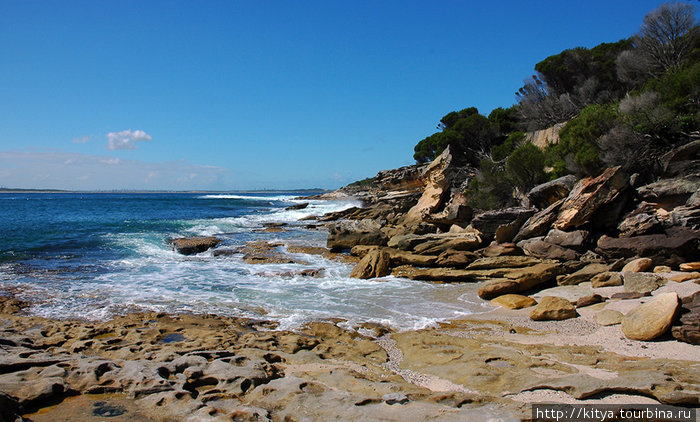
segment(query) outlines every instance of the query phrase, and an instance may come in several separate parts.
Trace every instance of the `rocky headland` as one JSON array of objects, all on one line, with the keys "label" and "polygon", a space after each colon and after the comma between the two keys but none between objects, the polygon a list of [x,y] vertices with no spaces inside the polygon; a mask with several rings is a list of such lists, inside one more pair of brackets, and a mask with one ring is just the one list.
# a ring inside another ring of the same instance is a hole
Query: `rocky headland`
[{"label": "rocky headland", "polygon": [[[279,330],[274,322],[207,315],[132,314],[104,322],[60,321],[30,316],[22,310],[27,305],[6,292],[0,302],[0,421],[31,420],[277,420],[528,420],[532,403],[658,403],[689,407],[700,406],[700,200],[700,174],[696,173],[700,140],[665,155],[666,176],[652,183],[638,184],[639,177],[614,166],[595,178],[564,177],[538,186],[518,198],[521,206],[487,211],[473,210],[463,192],[476,171],[452,158],[449,148],[430,164],[380,172],[372,182],[326,194],[327,199],[352,195],[366,205],[319,217],[309,229],[328,229],[327,248],[281,243],[253,242],[240,249],[214,248],[213,256],[241,255],[248,263],[298,263],[303,254],[321,255],[353,265],[352,277],[371,279],[393,275],[431,283],[474,283],[480,298],[493,304],[493,311],[427,329],[397,332],[388,327],[368,324],[355,332],[341,327],[341,321],[314,322],[297,331]],[[219,245],[216,238],[174,239],[173,247],[188,255]],[[323,267],[298,274],[278,275],[316,277]]]}]

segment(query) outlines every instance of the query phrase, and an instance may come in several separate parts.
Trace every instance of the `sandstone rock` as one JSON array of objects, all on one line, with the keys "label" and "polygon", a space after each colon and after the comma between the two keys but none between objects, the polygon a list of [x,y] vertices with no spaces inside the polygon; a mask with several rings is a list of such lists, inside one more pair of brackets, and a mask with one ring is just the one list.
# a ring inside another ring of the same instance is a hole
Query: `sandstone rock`
[{"label": "sandstone rock", "polygon": [[598,240],[596,251],[609,258],[613,258],[641,256],[653,258],[655,263],[659,264],[659,261],[667,258],[674,254],[680,256],[692,256],[697,253],[697,244],[700,237],[700,232],[681,227],[672,227],[662,234],[656,234],[623,238],[617,238],[604,235]]},{"label": "sandstone rock", "polygon": [[308,201],[303,203],[297,204],[285,208],[285,210],[299,210],[306,209],[309,205]]},{"label": "sandstone rock", "polygon": [[564,201],[563,199],[556,202],[544,209],[536,213],[525,222],[513,240],[515,242],[519,242],[526,239],[545,235],[550,229],[557,217],[560,208]]},{"label": "sandstone rock", "polygon": [[635,292],[644,293],[651,292],[666,284],[667,280],[663,277],[652,273],[637,273],[623,272],[622,275],[623,278],[625,291],[630,292]]},{"label": "sandstone rock", "polygon": [[495,280],[490,280],[481,285],[478,291],[478,296],[483,299],[488,300],[504,295],[520,292],[518,284],[515,280],[503,279],[493,279]]},{"label": "sandstone rock", "polygon": [[586,296],[579,298],[577,302],[576,303],[576,308],[580,308],[590,306],[595,304],[604,302],[605,298],[598,294],[594,294],[592,295]]},{"label": "sandstone rock", "polygon": [[615,286],[619,286],[623,285],[623,280],[621,274],[618,272],[604,272],[594,276],[591,280],[592,287],[597,288],[602,287]]},{"label": "sandstone rock", "polygon": [[[375,245],[356,245],[350,250],[350,254],[357,257],[362,258],[368,254],[370,252],[379,249],[379,246]],[[326,250],[325,247],[324,250]]]},{"label": "sandstone rock", "polygon": [[692,272],[690,273],[685,273],[675,274],[668,277],[669,281],[679,282],[683,282],[685,281],[699,279],[700,277],[700,272]]},{"label": "sandstone rock", "polygon": [[283,244],[261,241],[257,241],[253,242],[249,242],[244,246],[235,250],[236,252],[244,254],[243,261],[250,264],[280,264],[293,263],[307,265],[308,263],[298,260],[291,256],[280,252],[276,249]]},{"label": "sandstone rock", "polygon": [[671,179],[663,179],[658,181],[641,187],[637,189],[637,193],[638,197],[645,201],[657,203],[665,209],[670,209],[685,203],[690,196],[700,189],[700,175],[687,175],[689,176]]},{"label": "sandstone rock", "polygon": [[366,219],[361,220],[346,220],[335,222],[329,225],[329,232],[327,242],[327,247],[332,251],[336,251],[344,249],[350,249],[357,245],[386,245],[387,239],[385,234],[381,231],[382,225],[380,221]]},{"label": "sandstone rock", "polygon": [[504,307],[510,309],[519,309],[534,306],[537,302],[533,299],[527,296],[520,295],[516,294],[507,294],[494,298],[496,299],[491,300],[491,304]]},{"label": "sandstone rock", "polygon": [[544,296],[530,314],[530,319],[537,321],[562,320],[573,318],[577,316],[576,310],[573,304],[564,298],[552,296]]},{"label": "sandstone rock", "polygon": [[576,176],[572,175],[568,175],[537,186],[528,192],[527,197],[533,204],[539,208],[545,208],[562,199],[566,198],[575,184],[577,180]]},{"label": "sandstone rock", "polygon": [[589,232],[584,230],[577,230],[566,232],[556,229],[551,229],[543,240],[548,243],[557,245],[563,247],[578,250],[582,249],[588,237]]},{"label": "sandstone rock", "polygon": [[353,269],[350,275],[353,278],[366,279],[382,277],[390,274],[390,257],[388,253],[383,250],[375,250],[368,252],[365,256]]},{"label": "sandstone rock", "polygon": [[448,147],[434,160],[424,169],[423,178],[426,182],[424,191],[418,201],[406,214],[403,221],[406,224],[422,221],[424,217],[437,211],[448,198],[450,185],[450,175],[449,169],[453,164],[453,157]]},{"label": "sandstone rock", "polygon": [[575,305],[579,300],[579,299],[594,295],[594,293],[590,286],[582,285],[566,285],[564,286],[557,286],[544,289],[532,296],[537,300],[542,300],[540,299],[546,296],[554,296],[563,298]]},{"label": "sandstone rock", "polygon": [[621,270],[621,272],[644,272],[652,266],[653,261],[649,258],[638,258],[626,264]]},{"label": "sandstone rock", "polygon": [[495,236],[497,231],[502,227],[501,242],[510,241],[518,231],[521,225],[535,213],[534,209],[516,207],[484,212],[476,215],[471,222],[471,226],[477,230],[482,234],[485,241],[491,241]]},{"label": "sandstone rock", "polygon": [[203,252],[218,245],[222,240],[214,237],[189,237],[187,238],[180,238],[171,240],[174,249],[179,253],[185,255],[189,255]]},{"label": "sandstone rock", "polygon": [[622,331],[627,338],[635,340],[648,341],[658,337],[665,333],[670,328],[673,321],[679,308],[679,303],[678,295],[674,292],[669,292],[658,295],[644,304],[640,305],[625,315],[622,321]]},{"label": "sandstone rock", "polygon": [[423,220],[425,222],[442,226],[449,226],[457,224],[462,224],[466,225],[471,219],[473,214],[472,208],[465,203],[462,195],[454,195],[452,200],[446,205],[443,211],[436,213],[428,214],[423,216]]},{"label": "sandstone rock", "polygon": [[559,133],[562,128],[566,125],[566,122],[562,122],[549,127],[544,129],[528,132],[526,134],[526,140],[530,142],[534,145],[541,149],[545,149],[547,146],[559,143]]},{"label": "sandstone rock", "polygon": [[653,270],[654,273],[669,273],[672,271],[671,267],[667,266],[655,266]]},{"label": "sandstone rock", "polygon": [[477,259],[467,266],[467,269],[477,270],[482,269],[511,268],[518,268],[527,267],[542,263],[542,260],[536,258],[524,256],[500,256],[496,257],[488,257]]},{"label": "sandstone rock", "polygon": [[532,256],[544,259],[553,259],[569,261],[576,260],[580,257],[580,254],[572,249],[566,248],[546,242],[544,241],[542,237],[537,237],[518,242],[517,246],[523,249],[526,255]]},{"label": "sandstone rock", "polygon": [[585,282],[591,281],[596,276],[609,270],[609,266],[602,264],[592,263],[571,274],[560,276],[557,279],[557,285],[576,285]]},{"label": "sandstone rock", "polygon": [[619,166],[606,169],[600,176],[593,178],[586,178],[579,181],[572,190],[561,206],[557,219],[553,224],[556,229],[565,230],[579,227],[589,222],[597,211],[612,204],[615,200],[622,197],[621,193],[628,187],[629,177]]},{"label": "sandstone rock", "polygon": [[480,250],[481,254],[487,257],[505,256],[512,255],[522,255],[523,251],[514,244],[512,243],[497,243],[494,241],[488,246],[484,249]]},{"label": "sandstone rock", "polygon": [[479,255],[473,252],[467,251],[460,251],[452,249],[448,249],[439,255],[436,261],[436,265],[443,267],[454,267],[458,268],[465,267],[479,257]]},{"label": "sandstone rock", "polygon": [[383,248],[383,250],[389,254],[392,266],[405,265],[409,265],[421,267],[427,267],[434,266],[439,256],[429,255],[422,255],[411,253],[409,252],[391,248]]},{"label": "sandstone rock", "polygon": [[700,271],[700,261],[696,262],[687,262],[680,265],[679,267],[681,271]]},{"label": "sandstone rock", "polygon": [[615,325],[620,324],[624,316],[621,312],[613,310],[606,309],[597,313],[595,318],[598,324],[605,326]]},{"label": "sandstone rock", "polygon": [[681,308],[681,314],[678,325],[672,328],[672,334],[674,338],[691,344],[700,345],[700,294],[696,293],[688,298],[684,299]]},{"label": "sandstone rock", "polygon": [[428,255],[438,255],[445,251],[450,249],[457,250],[475,250],[481,245],[482,241],[480,237],[473,233],[465,233],[458,235],[448,233],[440,235],[431,235],[429,239],[417,245],[413,248],[416,253]]}]

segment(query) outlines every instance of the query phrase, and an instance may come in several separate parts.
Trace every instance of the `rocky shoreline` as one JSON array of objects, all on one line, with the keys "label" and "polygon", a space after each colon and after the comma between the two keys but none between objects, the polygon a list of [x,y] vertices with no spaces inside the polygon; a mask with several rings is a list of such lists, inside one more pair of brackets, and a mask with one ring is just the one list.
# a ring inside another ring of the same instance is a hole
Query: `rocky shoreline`
[{"label": "rocky shoreline", "polygon": [[[381,172],[370,184],[342,189],[323,198],[359,197],[366,205],[303,222],[310,229],[328,228],[327,248],[255,241],[237,250],[218,247],[218,238],[173,239],[173,247],[185,255],[213,248],[212,256],[240,255],[246,263],[299,263],[299,254],[313,254],[355,265],[351,277],[371,279],[393,275],[433,283],[474,283],[481,298],[495,306],[492,311],[426,329],[397,332],[388,327],[366,324],[355,331],[342,328],[342,320],[310,323],[297,331],[279,330],[274,322],[209,315],[130,314],[102,322],[50,320],[24,314],[26,305],[5,292],[0,296],[0,421],[31,420],[222,420],[289,421],[314,420],[528,420],[532,403],[657,403],[696,408],[700,405],[700,198],[697,162],[700,140],[666,154],[666,177],[646,185],[637,184],[638,177],[612,167],[598,177],[578,180],[569,176],[539,186],[519,196],[520,207],[488,211],[472,210],[463,192],[474,171],[453,159],[448,149],[431,164]],[[279,277],[316,277],[325,270],[319,268]],[[284,225],[268,225],[265,230],[285,231]]]}]

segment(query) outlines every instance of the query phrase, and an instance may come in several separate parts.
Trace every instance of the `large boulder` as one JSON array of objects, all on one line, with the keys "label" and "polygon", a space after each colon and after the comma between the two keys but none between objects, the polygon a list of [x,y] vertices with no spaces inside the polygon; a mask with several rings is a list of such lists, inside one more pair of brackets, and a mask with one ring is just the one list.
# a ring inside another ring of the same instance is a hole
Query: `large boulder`
[{"label": "large boulder", "polygon": [[203,252],[218,245],[222,240],[215,237],[188,237],[186,238],[179,238],[171,240],[174,250],[183,255],[190,255]]},{"label": "large boulder", "polygon": [[624,258],[638,256],[653,258],[656,265],[664,264],[661,258],[667,258],[673,255],[692,257],[698,254],[697,247],[700,231],[690,229],[682,227],[671,227],[663,233],[647,235],[617,238],[604,235],[598,240],[596,251],[608,258]]},{"label": "large boulder", "polygon": [[466,233],[459,235],[453,235],[449,234],[443,235],[437,235],[432,239],[414,246],[415,253],[430,255],[438,255],[450,249],[457,250],[463,250],[468,251],[477,249],[481,246],[482,242],[480,237],[473,233]]},{"label": "large boulder", "polygon": [[[623,199],[622,193],[629,185],[629,176],[619,167],[608,168],[599,177],[582,179],[576,184],[561,206],[557,220],[553,223],[554,227],[560,230],[568,230],[580,227],[590,222],[597,211],[604,210],[608,214],[615,209],[618,213],[622,207],[614,206],[616,201]],[[606,215],[607,218],[616,219],[614,215]]]},{"label": "large boulder", "polygon": [[464,267],[468,265],[480,256],[474,252],[468,251],[461,251],[452,249],[448,249],[439,255],[436,261],[436,265],[443,267]]},{"label": "large boulder", "polygon": [[573,175],[567,175],[534,187],[527,193],[527,197],[531,202],[532,204],[541,209],[549,206],[558,201],[567,197],[578,179]]},{"label": "large boulder", "polygon": [[681,307],[681,316],[679,320],[679,325],[672,327],[672,335],[677,339],[691,344],[700,345],[700,293],[695,293],[694,295],[683,299],[683,303]]},{"label": "large boulder", "polygon": [[563,298],[554,296],[545,296],[540,301],[536,307],[532,311],[530,315],[530,319],[537,321],[563,320],[577,317],[576,309],[574,305],[569,301]]},{"label": "large boulder", "polygon": [[617,227],[620,237],[627,237],[663,232],[663,226],[657,214],[656,206],[647,202],[643,202],[638,205],[636,209],[624,217]]},{"label": "large boulder", "polygon": [[491,300],[491,304],[503,307],[509,309],[519,309],[527,307],[534,306],[537,302],[533,299],[527,296],[520,295],[516,294],[506,294]]},{"label": "large boulder", "polygon": [[662,179],[656,182],[641,187],[637,189],[637,196],[644,201],[658,204],[662,207],[669,210],[686,202],[690,196],[700,189],[700,175],[695,174],[683,177],[668,179]]},{"label": "large boulder", "polygon": [[471,222],[471,226],[480,232],[485,241],[491,241],[498,233],[499,237],[498,242],[506,242],[511,241],[518,232],[520,226],[534,214],[536,210],[529,208],[514,207],[503,209],[483,212],[474,216]]},{"label": "large boulder", "polygon": [[353,269],[350,275],[351,278],[366,279],[381,277],[383,277],[390,274],[390,254],[383,250],[379,249],[377,250],[373,250],[366,254],[362,259]]},{"label": "large boulder", "polygon": [[635,340],[648,341],[658,337],[668,331],[679,309],[679,299],[677,293],[673,292],[668,292],[657,296],[645,303],[640,305],[625,315],[622,321],[622,331],[627,338]]},{"label": "large boulder", "polygon": [[[505,294],[518,293],[523,292],[551,281],[563,271],[563,267],[559,264],[552,262],[542,262],[537,264],[521,268],[508,269],[500,274],[496,274],[480,286],[478,294],[482,299],[491,299]],[[500,276],[502,278],[495,278]]]},{"label": "large boulder", "polygon": [[350,249],[357,245],[386,245],[387,239],[386,235],[382,232],[382,222],[371,219],[363,219],[359,220],[344,220],[335,222],[329,225],[329,232],[326,246],[334,252],[345,249]]}]

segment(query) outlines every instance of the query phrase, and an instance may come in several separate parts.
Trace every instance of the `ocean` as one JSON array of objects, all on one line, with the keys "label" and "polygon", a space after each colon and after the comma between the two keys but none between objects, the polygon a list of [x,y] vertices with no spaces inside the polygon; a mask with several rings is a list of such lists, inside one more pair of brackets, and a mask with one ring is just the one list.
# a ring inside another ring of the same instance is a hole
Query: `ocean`
[{"label": "ocean", "polygon": [[[469,284],[433,284],[388,276],[378,280],[359,280],[348,277],[353,266],[316,255],[294,254],[308,264],[247,264],[240,254],[215,257],[212,250],[190,256],[183,256],[172,250],[169,239],[187,236],[217,236],[224,241],[217,248],[234,248],[256,240],[325,247],[326,231],[305,229],[308,222],[299,219],[359,205],[353,201],[298,200],[299,192],[266,193],[0,193],[0,289],[32,303],[29,314],[52,318],[100,320],[131,312],[206,313],[273,320],[283,329],[294,329],[309,321],[340,318],[349,329],[366,322],[383,324],[399,330],[423,328],[488,309],[476,296],[476,286]],[[288,222],[284,232],[268,233],[261,230],[266,222]],[[307,269],[324,268],[321,278],[288,275]],[[284,210],[289,206],[308,201],[310,206],[301,210]]]}]

